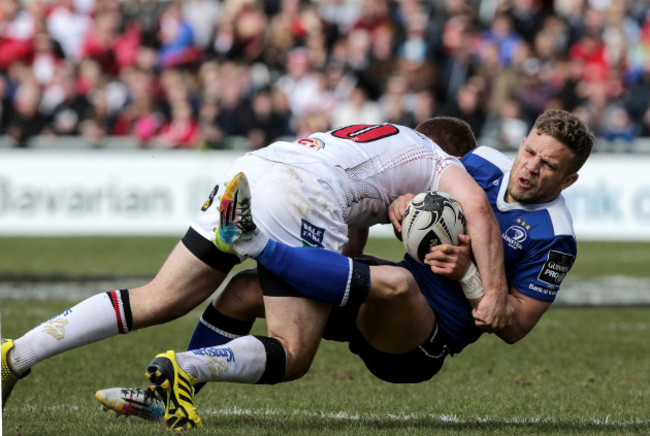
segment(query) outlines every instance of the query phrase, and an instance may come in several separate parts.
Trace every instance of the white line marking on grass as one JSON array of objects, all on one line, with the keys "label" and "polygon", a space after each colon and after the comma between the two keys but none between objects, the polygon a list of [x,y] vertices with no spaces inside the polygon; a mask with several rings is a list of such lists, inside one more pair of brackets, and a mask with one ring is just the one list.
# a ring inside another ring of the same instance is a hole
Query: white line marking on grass
[{"label": "white line marking on grass", "polygon": [[[318,412],[297,409],[292,411],[279,409],[251,409],[234,407],[229,409],[200,408],[199,416],[229,417],[244,416],[251,416],[281,418],[297,417],[314,418],[361,423],[383,423],[394,422],[405,423],[421,421],[437,422],[443,424],[468,425],[476,424],[489,425],[536,425],[540,424],[553,425],[574,426],[578,427],[586,425],[604,429],[623,429],[633,427],[650,425],[650,419],[613,420],[609,416],[603,417],[596,417],[580,420],[564,420],[546,416],[530,417],[492,418],[483,416],[466,418],[453,414],[434,414],[422,413],[400,414],[384,414],[350,413],[345,411],[333,412]],[[39,414],[64,412],[83,410],[85,406],[67,404],[63,405],[44,406],[24,405],[16,407],[11,405],[2,412],[29,412]]]},{"label": "white line marking on grass", "polygon": [[276,409],[244,409],[235,407],[230,409],[218,409],[204,408],[200,409],[200,415],[211,416],[244,416],[287,417],[296,416],[309,417],[356,422],[388,422],[392,421],[403,422],[427,420],[443,423],[462,424],[487,424],[510,425],[545,424],[557,425],[561,424],[588,425],[605,428],[622,428],[643,425],[650,425],[650,419],[613,420],[609,417],[601,418],[595,417],[583,420],[570,421],[558,419],[553,417],[521,417],[503,418],[477,417],[463,418],[456,415],[419,413],[407,414],[351,414],[345,411],[333,412],[316,412],[305,410],[295,410],[291,411]]}]

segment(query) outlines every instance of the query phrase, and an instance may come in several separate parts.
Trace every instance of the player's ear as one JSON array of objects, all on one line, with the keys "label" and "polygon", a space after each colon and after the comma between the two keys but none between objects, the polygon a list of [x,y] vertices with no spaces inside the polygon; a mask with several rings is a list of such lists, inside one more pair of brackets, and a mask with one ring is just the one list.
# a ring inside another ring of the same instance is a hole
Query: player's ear
[{"label": "player's ear", "polygon": [[567,188],[576,182],[579,176],[578,173],[573,173],[569,175],[562,181],[561,188],[563,190]]}]

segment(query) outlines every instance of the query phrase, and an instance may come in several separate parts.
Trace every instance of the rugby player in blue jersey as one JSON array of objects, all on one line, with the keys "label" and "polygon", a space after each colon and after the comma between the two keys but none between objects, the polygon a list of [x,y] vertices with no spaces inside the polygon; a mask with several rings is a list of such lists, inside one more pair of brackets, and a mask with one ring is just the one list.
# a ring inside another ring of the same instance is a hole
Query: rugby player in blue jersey
[{"label": "rugby player in blue jersey", "polygon": [[[244,258],[233,253],[228,243],[227,227],[220,226],[221,218],[227,223],[232,214],[250,206],[258,227],[265,235],[294,246],[308,245],[342,253],[350,243],[349,228],[360,230],[362,247],[369,226],[388,222],[388,208],[402,194],[440,189],[453,195],[463,207],[468,233],[473,239],[472,249],[485,287],[485,296],[481,302],[483,315],[495,328],[509,321],[506,281],[499,226],[483,191],[463,168],[461,163],[424,134],[407,127],[387,123],[377,125],[359,124],[339,127],[328,132],[316,132],[309,137],[292,141],[278,141],[237,158],[221,177],[183,238],[176,246],[155,277],[143,286],[99,293],[33,328],[15,340],[2,339],[0,350],[2,371],[2,405],[3,409],[15,384],[40,362],[60,353],[120,334],[171,320],[183,315],[210,296],[225,279],[228,272]],[[329,312],[312,307],[320,302],[283,294],[289,287],[267,270],[260,268],[259,281],[272,298],[264,303],[269,333],[266,337],[248,335],[236,339],[237,362],[247,362],[241,369],[230,366],[224,376],[233,381],[268,384],[299,377],[302,366],[295,366],[289,354],[309,355],[316,352],[304,347],[317,345],[311,338],[320,336],[319,323],[315,323],[313,332],[306,323],[319,313],[326,319]],[[201,427],[190,403],[176,404],[180,398],[174,394],[166,406],[180,410],[168,423],[171,428]],[[163,369],[167,378],[173,378],[175,394],[181,388],[175,367]],[[229,349],[209,351],[234,363]],[[257,199],[252,205],[239,188],[240,182]],[[189,380],[181,384],[182,388],[195,392]],[[202,348],[193,336],[190,348]],[[196,336],[204,339],[207,324]],[[209,346],[224,342],[209,340]]]},{"label": "rugby player in blue jersey", "polygon": [[[481,306],[484,297],[480,278],[470,259],[467,238],[460,247],[441,246],[429,253],[426,267],[406,255],[402,262],[372,265],[328,251],[306,247],[293,247],[271,240],[256,228],[246,207],[238,207],[233,220],[223,222],[218,232],[225,239],[230,239],[234,252],[255,258],[259,264],[293,286],[292,291],[314,302],[311,331],[321,331],[324,338],[349,342],[351,351],[360,356],[370,371],[381,379],[396,383],[408,383],[428,380],[439,371],[447,355],[461,352],[463,348],[477,340],[484,331],[494,333],[508,343],[514,343],[526,336],[553,302],[563,278],[573,265],[577,250],[570,214],[560,193],[578,179],[577,172],[588,158],[595,141],[594,136],[578,118],[565,111],[553,110],[542,114],[520,146],[514,162],[492,149],[481,146],[463,157],[463,165],[485,191],[501,226],[508,284],[511,292],[507,295],[511,323],[495,328],[484,321]],[[238,374],[247,360],[254,361],[257,351],[237,347],[238,338],[224,345],[180,353],[168,352],[157,356],[147,369],[152,381],[171,395],[167,405],[169,418],[178,419],[178,406],[193,405],[193,398],[188,398],[173,381],[181,378],[195,382],[222,381],[251,382]],[[311,343],[287,345],[283,382],[299,378],[308,370],[321,335],[317,335]],[[397,231],[410,195],[397,200],[388,211]],[[243,205],[250,200],[245,178],[240,178],[236,196]],[[269,329],[269,335],[283,339],[282,333]],[[210,370],[216,365],[224,369],[218,373]],[[236,231],[234,239],[223,230]],[[322,323],[320,330],[312,324]]]}]

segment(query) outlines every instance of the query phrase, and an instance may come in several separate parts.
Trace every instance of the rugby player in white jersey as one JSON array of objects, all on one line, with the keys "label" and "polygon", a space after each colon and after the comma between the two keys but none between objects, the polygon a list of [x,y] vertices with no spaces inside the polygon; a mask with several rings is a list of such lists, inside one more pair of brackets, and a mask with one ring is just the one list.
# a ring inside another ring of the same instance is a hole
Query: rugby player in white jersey
[{"label": "rugby player in white jersey", "polygon": [[[286,357],[282,381],[295,379],[306,372],[321,337],[349,342],[351,351],[359,355],[372,373],[383,380],[395,383],[413,383],[428,380],[439,371],[447,355],[461,352],[485,331],[494,333],[510,344],[525,337],[552,303],[563,279],[572,266],[577,249],[569,212],[560,193],[578,179],[577,172],[589,156],[595,138],[580,120],[565,111],[548,111],[539,117],[529,136],[523,140],[514,162],[492,149],[481,147],[463,157],[464,164],[487,193],[502,228],[509,288],[507,299],[513,322],[495,328],[484,321],[480,307],[486,293],[477,271],[472,267],[468,245],[449,247],[450,253],[433,250],[425,267],[407,256],[398,264],[368,265],[333,252],[305,247],[292,247],[272,240],[255,226],[248,206],[239,208],[224,221],[218,239],[231,241],[231,246],[241,255],[251,256],[292,285],[297,292],[314,303],[296,327],[306,332],[302,337],[305,342]],[[198,420],[193,402],[191,384],[211,381],[252,382],[242,377],[241,367],[254,363],[258,357],[241,346],[247,336],[221,346],[192,350],[182,353],[160,353],[149,365],[148,374],[153,382],[167,392],[166,420],[174,422]],[[395,201],[390,212],[392,223],[398,228],[408,196]],[[235,190],[240,202],[250,205],[250,194],[244,178],[239,176]],[[260,378],[266,376],[267,367],[258,369]],[[217,374],[209,370],[216,365],[224,369]],[[274,301],[265,294],[264,303],[267,307]],[[184,386],[169,381],[187,380]],[[283,316],[290,317],[294,312],[284,311]]]},{"label": "rugby player in white jersey", "polygon": [[[499,228],[484,193],[458,162],[423,135],[403,126],[386,124],[348,126],[293,142],[278,142],[237,159],[220,180],[182,240],[176,246],[153,280],[141,287],[105,292],[89,298],[34,328],[15,341],[2,340],[3,406],[17,380],[28,373],[35,364],[56,354],[119,334],[172,320],[185,314],[206,299],[221,284],[232,267],[242,261],[240,257],[226,252],[223,244],[215,250],[215,230],[221,220],[228,222],[235,207],[247,207],[235,196],[237,189],[228,189],[227,182],[238,183],[237,173],[246,172],[255,201],[252,212],[260,229],[274,239],[296,246],[305,244],[340,252],[348,241],[348,228],[365,227],[388,220],[388,206],[402,194],[440,189],[447,191],[458,199],[466,215],[468,232],[473,241],[472,251],[480,270],[485,289],[481,310],[483,318],[496,329],[502,327],[510,321],[506,303],[507,292]],[[254,365],[231,372],[238,381],[253,383],[274,383],[299,377],[304,368],[292,367],[287,357],[311,344],[314,333],[304,326],[304,315],[311,316],[313,306],[328,305],[309,299],[281,295],[264,299],[269,336],[240,338],[241,353],[254,355]],[[192,409],[180,411],[168,424],[173,427],[201,426]],[[272,273],[259,271],[262,288],[272,293],[285,286]]]}]

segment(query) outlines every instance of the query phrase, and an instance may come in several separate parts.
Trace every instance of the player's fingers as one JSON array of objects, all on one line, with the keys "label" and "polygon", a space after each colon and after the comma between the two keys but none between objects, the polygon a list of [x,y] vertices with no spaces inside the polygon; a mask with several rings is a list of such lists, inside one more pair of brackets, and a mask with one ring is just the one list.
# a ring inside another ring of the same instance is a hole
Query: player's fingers
[{"label": "player's fingers", "polygon": [[441,244],[437,246],[436,245],[436,250],[447,255],[450,255],[454,253],[454,246],[450,244]]},{"label": "player's fingers", "polygon": [[464,246],[470,245],[471,239],[469,235],[465,234],[460,234],[458,235],[459,245]]}]

